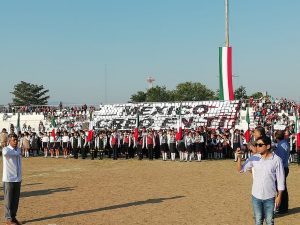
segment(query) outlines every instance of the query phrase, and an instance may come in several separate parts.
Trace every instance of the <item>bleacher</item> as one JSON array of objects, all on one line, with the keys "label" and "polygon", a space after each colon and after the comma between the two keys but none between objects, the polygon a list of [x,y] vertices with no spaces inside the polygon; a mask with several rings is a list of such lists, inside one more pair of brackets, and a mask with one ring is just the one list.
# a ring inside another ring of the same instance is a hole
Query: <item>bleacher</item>
[{"label": "bleacher", "polygon": [[[38,129],[40,121],[44,121],[44,116],[41,114],[36,115],[35,113],[31,114],[20,114],[20,128],[22,128],[23,124],[30,125],[32,129],[32,131],[38,131]],[[8,131],[11,123],[12,124],[15,126],[17,125],[18,118],[18,114],[16,112],[15,114],[11,113],[1,113],[0,116],[0,128],[6,128]]]},{"label": "bleacher", "polygon": [[239,116],[239,101],[194,101],[190,102],[178,102],[174,103],[170,102],[158,103],[134,103],[101,105],[99,110],[94,112],[93,120],[97,128],[113,127],[119,129],[133,129],[136,125],[137,115],[139,115],[140,126],[143,126],[147,128],[160,129],[171,128],[176,127],[180,117],[181,119],[181,124],[186,128],[194,128],[200,126],[206,126],[210,128],[214,128],[221,127],[230,128],[235,125],[235,121]]},{"label": "bleacher", "polygon": [[[235,125],[236,119],[239,118],[239,101],[193,101],[189,102],[167,102],[145,103],[105,104],[107,105],[100,105],[93,114],[93,122],[96,128],[102,129],[105,128],[132,129],[136,127],[137,114],[139,118],[140,125],[147,128],[160,129],[176,128],[180,120],[183,127],[189,129],[201,126],[206,126],[210,128],[215,128],[219,127],[230,128]],[[33,130],[37,131],[41,120],[47,129],[51,123],[45,120],[43,114],[20,114],[20,127],[22,128],[23,124],[30,125]],[[18,114],[7,113],[6,114],[0,113],[0,128],[9,128],[10,124],[17,125]],[[61,112],[57,111],[57,115],[59,116]],[[86,115],[90,115],[88,111]]]}]

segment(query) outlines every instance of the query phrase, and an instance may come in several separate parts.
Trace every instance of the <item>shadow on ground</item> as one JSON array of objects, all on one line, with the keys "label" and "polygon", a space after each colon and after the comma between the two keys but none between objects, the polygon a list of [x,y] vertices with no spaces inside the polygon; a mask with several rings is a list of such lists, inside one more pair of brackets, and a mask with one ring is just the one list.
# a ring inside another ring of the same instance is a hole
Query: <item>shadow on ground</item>
[{"label": "shadow on ground", "polygon": [[175,197],[162,198],[150,199],[142,201],[139,201],[121,204],[115,205],[99,208],[74,212],[66,213],[50,216],[39,218],[34,219],[26,221],[23,221],[23,223],[36,222],[53,219],[62,218],[72,216],[76,216],[80,215],[87,214],[104,211],[131,207],[134,206],[138,206],[148,204],[159,204],[164,202],[165,201],[183,198],[186,196],[173,196]]},{"label": "shadow on ground", "polygon": [[300,207],[295,207],[297,208],[293,208],[288,210],[288,213],[276,215],[276,218],[278,218],[287,216],[300,213]]},{"label": "shadow on ground", "polygon": [[[28,197],[41,196],[46,195],[50,195],[56,193],[62,192],[73,191],[75,187],[65,187],[63,188],[48,189],[42,190],[31,191],[23,192],[21,190],[21,198]],[[4,196],[0,196],[0,201],[4,200]]]}]

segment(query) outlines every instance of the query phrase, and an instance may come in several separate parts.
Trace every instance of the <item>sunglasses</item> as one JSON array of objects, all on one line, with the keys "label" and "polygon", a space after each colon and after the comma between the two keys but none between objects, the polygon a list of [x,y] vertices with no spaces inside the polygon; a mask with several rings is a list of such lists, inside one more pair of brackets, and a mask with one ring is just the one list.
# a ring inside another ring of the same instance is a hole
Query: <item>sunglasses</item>
[{"label": "sunglasses", "polygon": [[261,147],[267,144],[261,143],[256,143],[255,146],[257,147]]}]

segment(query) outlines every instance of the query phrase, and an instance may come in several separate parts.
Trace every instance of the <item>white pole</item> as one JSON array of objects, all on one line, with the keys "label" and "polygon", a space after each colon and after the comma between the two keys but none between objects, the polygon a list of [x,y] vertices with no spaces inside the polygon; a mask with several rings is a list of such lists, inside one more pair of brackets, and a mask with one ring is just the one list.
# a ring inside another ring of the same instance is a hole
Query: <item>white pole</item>
[{"label": "white pole", "polygon": [[225,39],[226,47],[229,47],[229,0],[225,0]]}]

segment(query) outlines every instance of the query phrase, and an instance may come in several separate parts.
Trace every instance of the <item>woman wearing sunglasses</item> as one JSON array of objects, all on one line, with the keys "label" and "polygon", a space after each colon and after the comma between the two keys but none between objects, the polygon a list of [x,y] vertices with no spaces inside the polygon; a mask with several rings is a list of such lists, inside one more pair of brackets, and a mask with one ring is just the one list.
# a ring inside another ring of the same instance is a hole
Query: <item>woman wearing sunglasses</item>
[{"label": "woman wearing sunglasses", "polygon": [[[254,171],[253,172],[252,197],[252,203],[255,219],[255,225],[262,225],[265,219],[267,225],[274,225],[274,209],[278,208],[281,202],[282,197],[282,193],[285,188],[284,180],[285,181],[283,164],[281,159],[273,152],[271,152],[271,139],[266,136],[262,136],[257,139],[255,144],[257,153],[252,156],[242,165],[241,160],[241,154],[240,149],[238,152],[237,169],[240,173],[244,173],[250,170]],[[277,182],[277,189],[276,186],[276,180]]]}]

